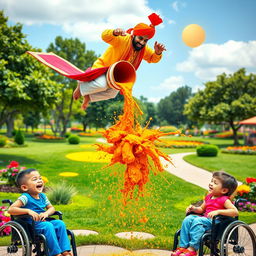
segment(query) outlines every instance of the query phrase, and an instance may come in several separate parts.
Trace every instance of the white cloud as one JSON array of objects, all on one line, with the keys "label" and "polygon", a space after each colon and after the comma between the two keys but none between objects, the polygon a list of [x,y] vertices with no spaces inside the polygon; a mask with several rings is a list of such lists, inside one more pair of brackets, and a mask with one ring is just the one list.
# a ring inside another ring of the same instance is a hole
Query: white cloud
[{"label": "white cloud", "polygon": [[177,12],[179,12],[181,8],[182,8],[186,7],[186,3],[185,2],[175,1],[171,4],[171,5],[173,9]]},{"label": "white cloud", "polygon": [[256,41],[243,42],[230,40],[225,43],[220,45],[216,44],[204,44],[190,51],[188,59],[183,62],[178,63],[176,67],[178,71],[187,72],[193,72],[195,76],[203,80],[215,80],[217,75],[224,73],[229,74],[234,72],[243,67],[247,69],[250,72],[256,71],[255,66],[256,68]]},{"label": "white cloud", "polygon": [[[143,0],[131,0],[127,1],[113,0],[98,0],[94,1],[90,0],[24,0],[20,1],[14,0],[0,0],[0,9],[4,10],[6,16],[8,16],[10,21],[19,22],[27,25],[40,24],[47,24],[60,25],[64,31],[75,37],[93,41],[100,40],[99,35],[103,29],[119,27],[126,29],[132,27],[139,22],[150,23],[147,16],[154,11],[148,7],[147,1]],[[163,25],[158,27],[163,27]]]},{"label": "white cloud", "polygon": [[166,78],[160,85],[156,87],[152,87],[153,90],[157,90],[159,91],[166,90],[168,92],[174,91],[178,88],[184,85],[184,78],[181,76],[171,76],[167,78]]}]

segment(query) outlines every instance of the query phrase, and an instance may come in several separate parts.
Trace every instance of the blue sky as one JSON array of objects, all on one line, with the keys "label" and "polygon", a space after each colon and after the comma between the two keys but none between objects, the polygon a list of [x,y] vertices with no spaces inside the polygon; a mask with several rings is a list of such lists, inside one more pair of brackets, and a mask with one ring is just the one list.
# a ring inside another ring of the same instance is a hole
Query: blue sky
[{"label": "blue sky", "polygon": [[[127,29],[140,22],[149,23],[147,16],[153,12],[159,13],[165,22],[161,25],[156,27],[157,32],[154,38],[150,40],[148,44],[153,47],[155,40],[164,44],[167,49],[159,63],[155,64],[142,63],[137,73],[137,80],[134,86],[133,94],[137,97],[142,95],[152,102],[157,102],[181,86],[188,85],[195,91],[204,87],[205,82],[216,79],[216,75],[223,73],[230,74],[244,66],[249,73],[256,73],[256,35],[255,31],[256,19],[256,0],[179,0],[175,1],[165,0],[130,0],[126,1],[116,0],[18,0],[0,0],[0,7],[9,18],[10,25],[19,22],[23,24],[23,31],[27,36],[29,43],[34,47],[40,48],[44,51],[55,38],[60,35],[65,38],[77,38],[86,43],[87,49],[93,50],[98,54],[102,54],[108,45],[101,41],[100,34],[106,28],[114,28],[119,27]],[[190,48],[183,43],[181,38],[183,29],[190,24],[198,24],[203,27],[206,33],[206,40],[200,47]]]}]

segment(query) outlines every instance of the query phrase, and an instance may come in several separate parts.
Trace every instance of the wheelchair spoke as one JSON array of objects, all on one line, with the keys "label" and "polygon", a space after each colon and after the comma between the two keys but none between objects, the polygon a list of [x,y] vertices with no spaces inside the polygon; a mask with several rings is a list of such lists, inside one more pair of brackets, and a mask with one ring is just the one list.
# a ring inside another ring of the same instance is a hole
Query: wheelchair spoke
[{"label": "wheelchair spoke", "polygon": [[0,255],[3,256],[30,256],[29,249],[29,242],[26,234],[24,230],[21,225],[12,221],[9,222],[0,227]]},{"label": "wheelchair spoke", "polygon": [[237,223],[232,223],[225,231],[223,234],[222,238],[221,249],[221,255],[226,256],[256,256],[256,245],[255,236],[253,232],[250,227],[246,224],[242,222],[235,222]]}]

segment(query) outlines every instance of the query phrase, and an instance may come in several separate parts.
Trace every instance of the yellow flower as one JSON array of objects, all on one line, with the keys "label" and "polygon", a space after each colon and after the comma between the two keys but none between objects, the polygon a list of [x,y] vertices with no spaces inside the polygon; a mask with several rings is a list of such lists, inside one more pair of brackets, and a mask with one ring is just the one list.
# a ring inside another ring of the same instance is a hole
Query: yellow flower
[{"label": "yellow flower", "polygon": [[43,180],[44,184],[48,182],[48,181],[47,177],[43,176],[41,176],[42,180]]},{"label": "yellow flower", "polygon": [[237,193],[238,193],[242,196],[245,192],[246,194],[250,192],[250,187],[248,185],[242,184],[243,185],[239,185],[237,189]]},{"label": "yellow flower", "polygon": [[72,172],[63,172],[59,174],[59,176],[68,177],[74,177],[80,175],[78,173]]}]

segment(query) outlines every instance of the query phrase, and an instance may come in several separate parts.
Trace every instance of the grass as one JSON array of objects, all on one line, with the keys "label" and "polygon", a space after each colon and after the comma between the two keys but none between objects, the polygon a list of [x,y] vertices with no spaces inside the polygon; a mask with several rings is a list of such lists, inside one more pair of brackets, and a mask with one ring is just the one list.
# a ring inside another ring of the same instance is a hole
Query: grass
[{"label": "grass", "polygon": [[[69,229],[90,229],[99,232],[99,236],[78,236],[76,240],[78,245],[85,244],[110,244],[120,246],[129,249],[153,248],[172,249],[173,235],[180,226],[184,217],[184,213],[186,206],[193,202],[200,200],[206,191],[201,188],[186,182],[166,172],[153,175],[151,171],[150,179],[145,190],[144,196],[136,199],[129,200],[126,207],[123,206],[121,192],[123,181],[124,166],[118,165],[106,168],[107,164],[103,163],[72,161],[64,156],[69,153],[84,151],[94,151],[95,149],[89,146],[84,148],[80,147],[81,143],[89,145],[95,143],[95,138],[87,137],[82,137],[80,145],[70,145],[67,143],[44,143],[31,141],[31,137],[26,139],[27,147],[19,148],[0,148],[0,168],[4,167],[12,160],[18,161],[23,166],[34,168],[38,169],[42,175],[47,177],[50,182],[45,185],[52,186],[62,181],[74,186],[78,192],[69,205],[57,205],[56,209],[62,211],[64,215],[64,219]],[[141,231],[151,233],[157,237],[148,241],[134,240],[125,240],[115,237],[113,234],[125,231]],[[167,153],[192,152],[196,149],[163,149]],[[6,193],[0,193],[0,200],[8,198],[14,200],[18,197],[18,194]],[[62,172],[76,172],[80,176],[72,177],[62,177],[57,174]],[[241,214],[241,219],[249,223],[253,221],[253,214]],[[222,142],[218,140],[219,144],[224,145],[229,141]],[[244,171],[241,164],[240,172]],[[235,158],[239,159],[241,157],[236,155]],[[207,164],[209,159],[204,159]]]},{"label": "grass", "polygon": [[222,170],[227,172],[233,175],[240,181],[244,181],[248,177],[255,177],[256,156],[254,155],[247,155],[227,154],[219,152],[217,157],[199,157],[195,154],[196,155],[190,155],[183,157],[185,158],[183,159],[192,164],[202,168],[214,172],[212,171],[217,171]]}]

